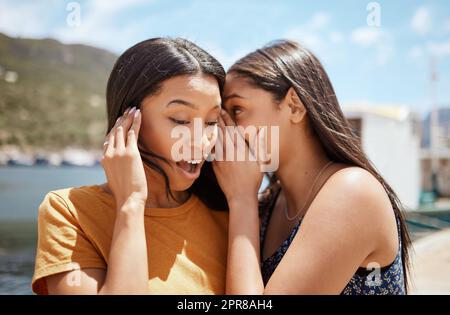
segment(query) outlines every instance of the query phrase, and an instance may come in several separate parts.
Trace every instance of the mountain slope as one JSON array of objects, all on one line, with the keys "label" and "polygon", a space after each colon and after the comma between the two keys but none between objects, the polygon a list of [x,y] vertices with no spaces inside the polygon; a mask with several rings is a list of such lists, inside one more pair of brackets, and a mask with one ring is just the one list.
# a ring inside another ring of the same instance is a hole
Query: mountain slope
[{"label": "mountain slope", "polygon": [[87,148],[98,148],[104,137],[106,126],[105,91],[108,76],[117,57],[113,54],[104,50],[84,45],[66,45],[52,39],[32,39],[12,38],[0,33],[0,146],[9,144],[31,149],[58,149],[68,146],[73,146]]}]

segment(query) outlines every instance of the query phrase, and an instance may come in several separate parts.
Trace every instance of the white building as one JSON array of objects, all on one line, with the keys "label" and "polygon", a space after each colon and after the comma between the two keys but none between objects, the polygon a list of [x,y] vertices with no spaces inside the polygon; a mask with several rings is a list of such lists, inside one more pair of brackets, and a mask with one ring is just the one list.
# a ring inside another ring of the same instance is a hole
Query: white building
[{"label": "white building", "polygon": [[380,173],[396,192],[400,199],[407,209],[418,209],[420,192],[421,186],[420,155],[420,137],[417,120],[413,113],[406,106],[372,106],[365,104],[349,104],[343,107],[344,114],[360,136],[363,149]]}]

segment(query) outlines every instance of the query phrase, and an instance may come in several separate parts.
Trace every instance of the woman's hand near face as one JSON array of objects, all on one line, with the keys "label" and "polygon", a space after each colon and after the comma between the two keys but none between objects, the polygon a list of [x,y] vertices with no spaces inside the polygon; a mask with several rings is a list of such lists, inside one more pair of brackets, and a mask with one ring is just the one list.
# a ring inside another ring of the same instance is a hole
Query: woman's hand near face
[{"label": "woman's hand near face", "polygon": [[[257,195],[263,176],[260,166],[256,160],[251,161],[247,158],[256,151],[250,138],[251,149],[245,142],[245,161],[214,161],[213,166],[217,179],[227,199],[229,207],[228,255],[227,260],[226,294],[253,294],[262,291],[264,287],[259,266],[259,224]],[[226,112],[222,111],[222,116],[219,120],[219,126],[223,132],[219,132],[219,144],[223,145],[224,158],[226,156],[227,144],[232,143],[235,151],[237,142],[234,135],[231,136],[225,133],[226,125],[233,126],[234,124],[231,118]],[[243,272],[245,275],[245,281],[241,281]],[[238,131],[237,137],[244,137]],[[224,140],[228,137],[228,142]]]},{"label": "woman's hand near face", "polygon": [[[104,156],[101,162],[107,178],[109,188],[115,197],[117,210],[109,254],[107,270],[91,268],[84,268],[79,271],[71,271],[52,275],[46,278],[49,294],[148,294],[148,261],[144,217],[145,204],[147,197],[147,185],[143,165],[137,145],[137,138],[141,123],[141,112],[130,109],[126,111],[123,116],[119,118],[109,134],[104,146]],[[78,286],[69,285],[76,272],[81,272],[81,280]]]},{"label": "woman's hand near face", "polygon": [[[221,131],[218,138],[219,144],[223,145],[223,153],[224,161],[214,161],[212,165],[218,181],[227,199],[229,204],[236,201],[239,202],[243,200],[253,199],[257,199],[257,194],[263,178],[263,174],[260,169],[258,162],[254,160],[248,160],[251,154],[253,157],[253,152],[245,143],[245,161],[225,161],[227,147],[226,144],[233,143],[234,151],[235,153],[237,150],[237,142],[234,136],[226,132],[226,126],[234,126],[234,123],[228,113],[222,110],[222,114],[219,118],[219,127]],[[244,137],[239,131],[236,137]]]},{"label": "woman's hand near face", "polygon": [[124,205],[131,203],[132,204],[136,203],[145,207],[147,196],[147,183],[142,160],[138,149],[137,140],[141,124],[141,114],[139,109],[132,108],[125,111],[124,115],[119,118],[107,137],[107,141],[105,142],[104,155],[100,163],[104,169],[107,179],[109,188],[115,197],[117,209],[121,209]]}]

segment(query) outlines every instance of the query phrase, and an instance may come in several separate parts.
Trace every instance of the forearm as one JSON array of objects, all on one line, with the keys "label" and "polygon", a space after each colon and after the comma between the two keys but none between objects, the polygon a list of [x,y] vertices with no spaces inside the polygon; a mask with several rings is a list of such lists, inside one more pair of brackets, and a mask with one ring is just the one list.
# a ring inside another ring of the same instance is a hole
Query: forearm
[{"label": "forearm", "polygon": [[264,290],[264,286],[260,269],[260,247],[258,207],[258,202],[256,197],[253,199],[230,201],[228,254],[226,294],[262,294]]},{"label": "forearm", "polygon": [[99,291],[99,294],[148,294],[148,261],[144,222],[144,205],[129,202],[116,211],[117,212],[108,263],[108,268],[104,284]]}]

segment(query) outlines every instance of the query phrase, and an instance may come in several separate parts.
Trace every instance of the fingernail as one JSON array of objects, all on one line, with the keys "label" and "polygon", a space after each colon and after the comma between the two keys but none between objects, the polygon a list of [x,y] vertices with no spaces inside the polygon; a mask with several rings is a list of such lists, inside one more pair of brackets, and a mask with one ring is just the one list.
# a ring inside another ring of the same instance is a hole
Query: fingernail
[{"label": "fingernail", "polygon": [[140,108],[139,110],[138,108],[134,114],[134,116],[135,118],[139,116],[140,112]]},{"label": "fingernail", "polygon": [[137,109],[134,107],[133,106],[129,112],[129,114],[131,114]]}]

